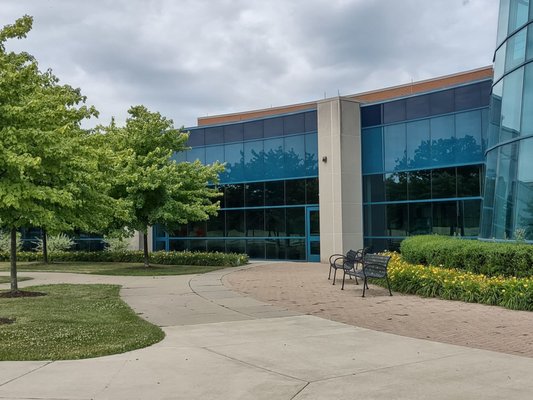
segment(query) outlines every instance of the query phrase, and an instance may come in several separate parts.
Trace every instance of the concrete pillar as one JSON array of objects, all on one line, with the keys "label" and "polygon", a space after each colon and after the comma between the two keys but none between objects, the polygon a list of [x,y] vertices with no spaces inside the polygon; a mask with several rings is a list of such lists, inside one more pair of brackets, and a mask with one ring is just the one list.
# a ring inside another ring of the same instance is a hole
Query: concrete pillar
[{"label": "concrete pillar", "polygon": [[360,105],[354,101],[339,97],[318,102],[318,152],[319,174],[320,228],[320,244],[321,261],[326,262],[331,254],[338,253],[345,253],[351,249],[359,249],[363,247],[362,173],[361,154]]}]

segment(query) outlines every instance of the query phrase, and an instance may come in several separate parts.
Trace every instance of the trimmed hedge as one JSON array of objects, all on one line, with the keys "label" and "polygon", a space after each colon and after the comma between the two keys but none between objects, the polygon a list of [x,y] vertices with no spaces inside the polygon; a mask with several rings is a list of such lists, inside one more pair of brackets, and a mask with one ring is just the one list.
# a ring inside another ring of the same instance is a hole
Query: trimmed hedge
[{"label": "trimmed hedge", "polygon": [[[249,258],[246,254],[211,252],[172,252],[158,251],[150,253],[149,258],[151,263],[166,265],[219,266],[240,266],[248,263]],[[50,261],[63,262],[121,262],[142,263],[144,260],[144,255],[142,251],[131,251],[117,252],[104,251],[100,252],[57,252],[49,254]],[[17,254],[17,261],[42,261],[42,254],[37,252],[21,252]],[[0,255],[0,261],[9,261],[9,253],[2,252]]]},{"label": "trimmed hedge", "polygon": [[436,266],[447,268],[455,268],[475,273],[489,276],[526,277],[533,276],[533,246],[525,243],[508,243],[486,242],[475,240],[468,240],[445,236],[431,235],[422,235],[408,238],[402,241],[400,249],[403,259],[411,263]]},{"label": "trimmed hedge", "polygon": [[[533,311],[533,278],[518,278],[490,277],[480,274],[476,274],[455,269],[449,269],[411,264],[407,262],[397,253],[388,253],[391,257],[388,273],[392,289],[399,292],[419,295],[425,297],[436,297],[449,300],[454,300],[500,306],[511,309]],[[379,284],[386,285],[383,281]]]}]

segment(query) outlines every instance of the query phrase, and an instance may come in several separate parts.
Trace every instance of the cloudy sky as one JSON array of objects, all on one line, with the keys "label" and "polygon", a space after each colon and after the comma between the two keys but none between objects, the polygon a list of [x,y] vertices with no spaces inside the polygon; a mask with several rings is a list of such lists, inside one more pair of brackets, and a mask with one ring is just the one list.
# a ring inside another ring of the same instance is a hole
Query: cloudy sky
[{"label": "cloudy sky", "polygon": [[101,114],[98,123],[108,123],[111,116],[122,122],[130,105],[143,104],[174,120],[176,126],[194,126],[198,117],[316,100],[327,96],[346,95],[491,65],[496,35],[498,0],[90,0],[2,0],[0,4],[0,25],[7,25],[26,13],[34,17],[34,27],[26,40],[10,42],[8,49],[28,51],[38,59],[42,69],[51,68],[61,81],[80,88]]}]

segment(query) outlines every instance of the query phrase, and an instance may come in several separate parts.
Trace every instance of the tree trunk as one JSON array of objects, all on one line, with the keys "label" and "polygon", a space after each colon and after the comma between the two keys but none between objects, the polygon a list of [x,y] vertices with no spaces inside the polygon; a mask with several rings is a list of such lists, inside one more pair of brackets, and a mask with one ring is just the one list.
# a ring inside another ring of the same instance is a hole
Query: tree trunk
[{"label": "tree trunk", "polygon": [[18,293],[18,285],[17,274],[16,261],[17,253],[16,255],[17,243],[16,245],[17,233],[16,228],[11,228],[11,236],[10,240],[11,244],[10,263],[11,267],[10,271],[11,279],[11,293]]},{"label": "tree trunk", "polygon": [[42,238],[43,256],[43,262],[47,265],[49,261],[48,258],[47,239],[47,233],[45,228],[42,228]]},{"label": "tree trunk", "polygon": [[148,235],[147,233],[143,233],[143,241],[144,259],[144,267],[150,267],[149,263],[148,244]]}]

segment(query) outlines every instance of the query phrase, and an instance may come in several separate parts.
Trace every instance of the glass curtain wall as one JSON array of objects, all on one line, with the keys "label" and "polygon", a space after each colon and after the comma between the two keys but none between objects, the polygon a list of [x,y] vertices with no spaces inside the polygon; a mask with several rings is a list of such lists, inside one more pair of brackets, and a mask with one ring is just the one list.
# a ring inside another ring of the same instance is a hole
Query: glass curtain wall
[{"label": "glass curtain wall", "polygon": [[488,144],[486,155],[487,164],[486,168],[485,189],[480,237],[485,239],[512,240],[533,240],[533,48],[533,7],[528,0],[501,0],[496,48],[494,59],[494,81],[491,97]]},{"label": "glass curtain wall", "polygon": [[184,153],[175,155],[177,160],[191,162],[197,160],[206,163],[218,161],[226,163],[226,170],[221,174],[219,189],[223,194],[221,201],[221,210],[217,216],[203,222],[190,223],[168,233],[158,227],[154,231],[154,249],[159,250],[181,250],[234,252],[247,253],[250,257],[260,259],[278,259],[305,260],[307,256],[306,245],[306,206],[318,206],[318,148],[316,111],[308,111],[250,121],[210,127],[190,129],[189,145],[191,149]]},{"label": "glass curtain wall", "polygon": [[477,237],[479,232],[482,194],[484,154],[487,145],[488,115],[491,81],[487,80],[471,84],[374,105],[362,106],[362,142],[364,229],[365,246],[372,246],[373,250],[395,249],[406,236],[431,233],[469,237]]}]

